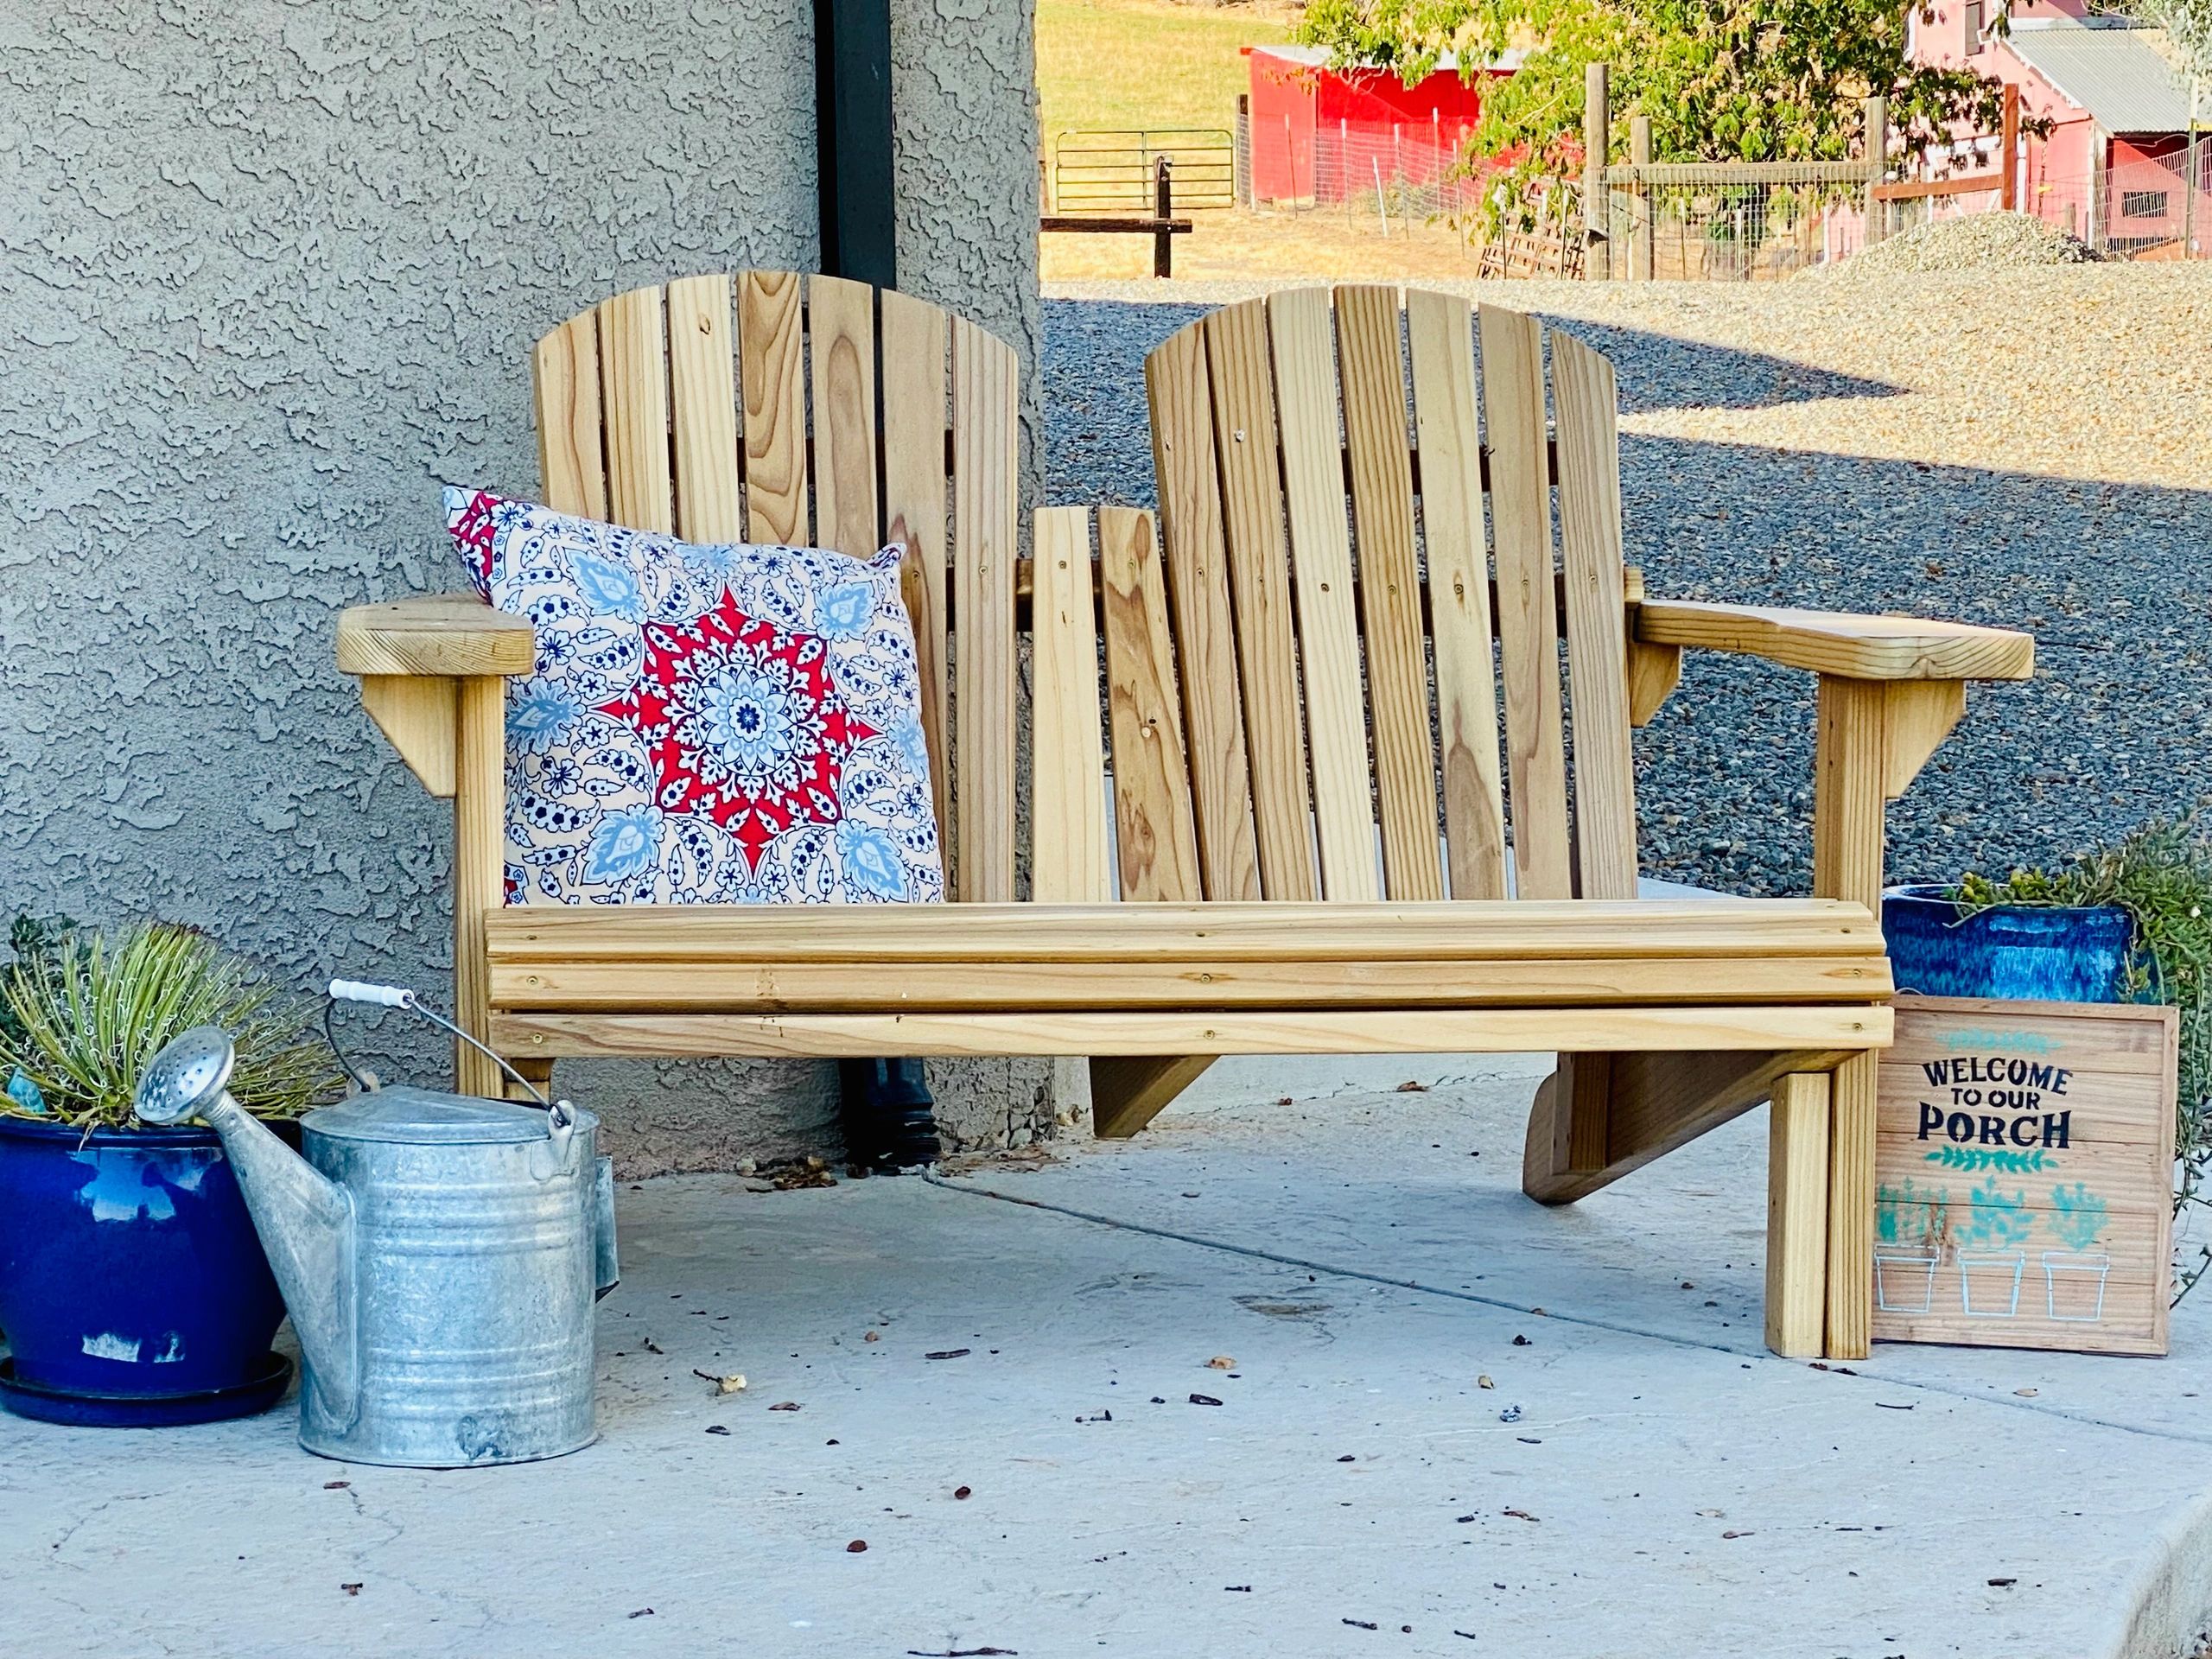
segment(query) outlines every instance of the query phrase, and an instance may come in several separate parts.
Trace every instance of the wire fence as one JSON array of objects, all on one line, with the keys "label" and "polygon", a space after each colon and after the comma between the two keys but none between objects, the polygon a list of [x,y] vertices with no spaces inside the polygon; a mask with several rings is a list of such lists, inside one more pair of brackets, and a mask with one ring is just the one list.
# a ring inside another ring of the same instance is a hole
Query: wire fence
[{"label": "wire fence", "polygon": [[[2034,167],[2023,170],[2018,208],[2081,240],[2106,257],[2153,260],[2212,257],[2212,155],[2200,145],[2193,180],[2188,155],[2133,158],[2082,175],[2051,175]],[[1887,233],[1895,234],[1926,225],[1997,210],[2001,203],[1995,181],[1974,181],[1980,188],[1948,190],[1885,202]]]},{"label": "wire fence", "polygon": [[[1878,162],[1617,166],[1608,169],[1603,221],[1606,257],[1586,259],[1580,181],[1540,181],[1510,213],[1484,214],[1485,193],[1498,188],[1495,173],[1466,160],[1468,130],[1440,124],[1255,123],[1241,110],[1232,136],[1234,200],[1263,213],[1333,214],[1380,235],[1406,235],[1424,224],[1451,226],[1485,275],[1591,275],[1618,280],[1769,281],[1845,259],[1867,244],[1871,215],[1877,237],[1894,236],[1922,225],[1999,210],[2003,200],[1997,174],[1884,185],[1878,201],[1870,193]],[[2032,158],[2016,175],[2017,208],[2076,237],[2105,257],[2162,259],[2212,257],[2212,142],[2189,154],[2127,157],[2085,176],[2049,176]]]},{"label": "wire fence", "polygon": [[1440,122],[1355,125],[1348,122],[1272,126],[1240,112],[1236,134],[1238,199],[1242,204],[1272,213],[1334,213],[1351,221],[1367,220],[1380,234],[1403,233],[1409,226],[1433,220],[1467,219],[1478,205],[1486,181],[1464,166],[1469,128],[1446,129]]},{"label": "wire fence", "polygon": [[1729,182],[1653,183],[1609,190],[1606,223],[1612,254],[1606,274],[1617,280],[1758,281],[1780,279],[1847,257],[1865,244],[1866,186],[1844,181],[1785,178]]}]

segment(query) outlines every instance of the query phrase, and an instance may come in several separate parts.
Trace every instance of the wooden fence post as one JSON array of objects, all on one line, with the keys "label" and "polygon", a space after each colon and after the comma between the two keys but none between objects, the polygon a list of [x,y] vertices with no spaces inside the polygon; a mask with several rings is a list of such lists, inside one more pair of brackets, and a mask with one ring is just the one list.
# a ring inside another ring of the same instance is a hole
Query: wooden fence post
[{"label": "wooden fence post", "polygon": [[1870,175],[1865,202],[1866,230],[1863,242],[1869,246],[1885,239],[1886,206],[1874,194],[1874,188],[1885,180],[1888,159],[1888,139],[1885,98],[1876,96],[1865,100],[1865,150]]},{"label": "wooden fence post", "polygon": [[2017,85],[2008,83],[2003,88],[2002,99],[2000,188],[2000,209],[2015,212],[2018,207],[2018,155],[2020,125],[2019,92]]},{"label": "wooden fence post", "polygon": [[1611,191],[1605,178],[1610,133],[1609,70],[1607,64],[1600,60],[1586,66],[1584,134],[1583,209],[1586,248],[1583,276],[1589,281],[1606,281],[1611,276],[1610,207]]},{"label": "wooden fence post", "polygon": [[1154,212],[1160,226],[1154,232],[1154,275],[1157,279],[1172,277],[1173,237],[1167,223],[1172,218],[1172,165],[1170,157],[1162,155],[1156,162],[1155,170]]},{"label": "wooden fence post", "polygon": [[1250,162],[1250,114],[1249,93],[1238,93],[1236,99],[1235,126],[1232,137],[1232,199],[1236,205],[1248,208],[1253,207]]},{"label": "wooden fence post", "polygon": [[1630,136],[1630,162],[1639,172],[1631,190],[1636,204],[1630,251],[1630,280],[1647,282],[1653,279],[1654,255],[1653,194],[1651,188],[1643,179],[1641,170],[1649,167],[1652,160],[1652,139],[1650,118],[1639,114],[1631,118]]}]

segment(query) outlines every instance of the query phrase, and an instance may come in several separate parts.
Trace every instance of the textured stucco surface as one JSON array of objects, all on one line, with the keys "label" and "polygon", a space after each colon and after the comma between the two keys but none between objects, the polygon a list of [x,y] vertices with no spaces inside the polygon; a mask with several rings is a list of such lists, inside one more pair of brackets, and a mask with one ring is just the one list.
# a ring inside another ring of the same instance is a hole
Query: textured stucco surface
[{"label": "textured stucco surface", "polygon": [[[603,295],[700,269],[817,262],[810,10],[805,0],[0,0],[0,288],[9,340],[0,402],[0,903],[112,922],[155,912],[207,925],[302,985],[334,969],[446,992],[448,809],[425,798],[374,732],[330,660],[332,613],[342,604],[455,585],[435,534],[436,484],[450,477],[527,492],[537,475],[527,400],[526,342]],[[897,0],[901,254],[909,286],[973,315],[1035,358],[1034,195],[1027,7],[1004,0]],[[709,1166],[834,1147],[827,1069],[642,1065],[564,1071],[562,1085],[609,1115],[613,1144],[632,1169]],[[951,1082],[958,1140],[995,1140],[1027,1121],[1034,1090],[1002,1066]],[[362,1043],[383,1065],[436,1076],[440,1046],[397,1027]]]}]

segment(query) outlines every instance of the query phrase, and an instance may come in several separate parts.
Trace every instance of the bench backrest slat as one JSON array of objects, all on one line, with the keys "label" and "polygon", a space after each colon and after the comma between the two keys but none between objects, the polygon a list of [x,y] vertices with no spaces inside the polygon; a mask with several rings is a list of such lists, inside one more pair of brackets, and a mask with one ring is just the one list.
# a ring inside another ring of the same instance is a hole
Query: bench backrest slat
[{"label": "bench backrest slat", "polygon": [[747,539],[754,542],[804,544],[810,536],[806,469],[806,438],[801,278],[793,273],[747,271],[737,278],[739,346],[744,425],[742,454]]},{"label": "bench backrest slat", "polygon": [[1236,653],[1258,854],[1260,890],[1267,899],[1312,900],[1319,897],[1299,698],[1288,566],[1281,503],[1277,440],[1265,313],[1256,307],[1217,312],[1203,327],[1214,431],[1225,435],[1217,447],[1224,511],[1227,574],[1234,606]]},{"label": "bench backrest slat", "polygon": [[[1011,899],[1014,884],[1014,588],[1018,479],[1018,362],[1012,347],[922,301],[842,280],[770,271],[702,275],[614,296],[549,332],[532,354],[543,499],[556,509],[706,542],[747,540],[824,546],[860,557],[893,540],[909,548],[901,582],[916,626],[925,734],[953,895],[971,901]],[[947,688],[947,664],[957,658],[958,687]]]},{"label": "bench backrest slat", "polygon": [[916,632],[924,721],[931,755],[933,801],[939,825],[951,824],[947,745],[949,690],[945,644],[948,624],[948,478],[947,468],[949,319],[944,310],[893,290],[880,291],[880,392],[885,410],[901,412],[882,433],[885,540],[907,547],[903,584]]},{"label": "bench backrest slat", "polygon": [[1552,338],[1552,378],[1557,434],[1559,517],[1571,684],[1578,889],[1581,896],[1598,899],[1633,898],[1637,881],[1636,831],[1627,702],[1625,614],[1621,595],[1624,569],[1614,373],[1608,360],[1570,336],[1554,330]]},{"label": "bench backrest slat", "polygon": [[1120,898],[1131,901],[1198,901],[1204,897],[1189,766],[1177,708],[1166,586],[1150,515],[1123,508],[1102,508],[1098,515],[1109,721],[1114,761],[1115,820]]},{"label": "bench backrest slat", "polygon": [[1541,331],[1535,318],[1486,306],[1478,313],[1499,611],[1500,662],[1517,893],[1529,898],[1560,899],[1573,896],[1559,667],[1557,612]]},{"label": "bench backrest slat", "polygon": [[808,284],[810,381],[814,455],[816,544],[857,557],[868,557],[884,545],[878,488],[874,290],[864,283],[817,276]]},{"label": "bench backrest slat", "polygon": [[601,372],[605,422],[609,511],[613,520],[642,530],[669,533],[675,530],[670,433],[670,404],[662,296],[657,289],[610,297],[599,308]]},{"label": "bench backrest slat", "polygon": [[1012,351],[972,322],[955,318],[950,326],[952,408],[952,569],[958,632],[954,702],[958,725],[950,791],[959,899],[977,902],[1009,901],[1015,898],[1014,582],[1018,548],[1018,361]]},{"label": "bench backrest slat", "polygon": [[1118,824],[1144,826],[1154,844],[1121,855],[1123,898],[1172,897],[1160,870],[1161,830],[1177,822],[1176,779],[1154,774],[1166,746],[1134,712],[1139,680],[1178,678],[1205,897],[1260,896],[1407,899],[1501,898],[1510,888],[1528,899],[1633,897],[1637,868],[1627,690],[1626,611],[1613,374],[1602,356],[1555,333],[1548,378],[1544,331],[1536,318],[1436,294],[1350,286],[1286,292],[1211,314],[1164,342],[1147,361],[1174,662],[1145,626],[1141,569],[1105,577],[1116,789],[1145,797],[1139,810],[1120,803]]},{"label": "bench backrest slat", "polygon": [[666,301],[677,530],[688,541],[709,543],[741,540],[744,537],[743,510],[736,461],[739,452],[732,289],[728,276],[715,272],[670,283]]},{"label": "bench backrest slat", "polygon": [[1285,517],[1288,537],[1323,898],[1369,902],[1382,897],[1375,848],[1372,769],[1368,745],[1350,535],[1345,515],[1332,308],[1326,289],[1311,289],[1280,292],[1264,302],[1274,363]]},{"label": "bench backrest slat", "polygon": [[1210,378],[1202,327],[1184,331],[1150,357],[1145,369],[1153,415],[1152,442],[1168,554],[1166,569],[1169,616],[1177,658],[1204,895],[1209,899],[1255,899],[1262,897],[1251,802],[1251,776],[1245,736],[1228,579],[1221,473],[1217,465]]},{"label": "bench backrest slat", "polygon": [[1099,641],[1095,616],[1089,517],[1081,509],[1047,509],[1037,516],[1033,547],[1032,693],[1033,696],[1032,898],[1040,903],[1103,903],[1114,896],[1106,832],[1105,777],[1099,717]]},{"label": "bench backrest slat", "polygon": [[1444,898],[1429,715],[1400,311],[1395,289],[1363,285],[1338,289],[1336,304],[1339,371],[1350,473],[1351,523],[1357,552],[1386,894],[1393,899],[1430,900]]},{"label": "bench backrest slat", "polygon": [[1428,291],[1408,295],[1408,342],[1420,453],[1449,886],[1456,899],[1501,899],[1506,896],[1507,846],[1500,765],[1489,563],[1483,511],[1482,464],[1472,340],[1472,308],[1463,299]]}]

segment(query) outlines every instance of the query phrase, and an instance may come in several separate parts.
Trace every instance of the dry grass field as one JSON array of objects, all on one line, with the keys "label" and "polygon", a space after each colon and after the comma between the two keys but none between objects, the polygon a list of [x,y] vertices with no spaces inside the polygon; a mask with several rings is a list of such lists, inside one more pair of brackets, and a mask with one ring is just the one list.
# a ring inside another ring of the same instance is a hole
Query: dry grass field
[{"label": "dry grass field", "polygon": [[1035,24],[1040,127],[1047,155],[1061,130],[1231,126],[1236,95],[1248,87],[1247,68],[1239,47],[1287,41],[1300,9],[1273,0],[1218,6],[1175,3],[1175,0],[1038,0]]},{"label": "dry grass field", "polygon": [[[1282,213],[1220,209],[1192,213],[1193,232],[1175,240],[1174,270],[1177,281],[1258,281],[1295,277],[1389,282],[1467,280],[1476,274],[1474,252],[1449,226],[1417,223],[1402,228],[1395,220],[1387,239],[1370,217],[1351,221],[1340,213]],[[1040,275],[1046,284],[1150,277],[1154,245],[1148,236],[1052,232],[1040,238]]]},{"label": "dry grass field", "polygon": [[[1273,0],[1217,6],[1179,3],[1174,0],[1039,0],[1036,29],[1040,128],[1047,168],[1063,131],[1233,127],[1235,99],[1249,84],[1241,47],[1287,41],[1295,27],[1300,8]],[[1194,233],[1177,240],[1174,264],[1178,278],[1227,280],[1302,276],[1350,280],[1441,280],[1473,275],[1472,256],[1450,226],[1394,221],[1387,240],[1372,218],[1348,219],[1341,213],[1280,214],[1214,209],[1196,213]],[[1046,283],[1149,277],[1153,244],[1142,236],[1052,232],[1041,239],[1040,275]]]}]

